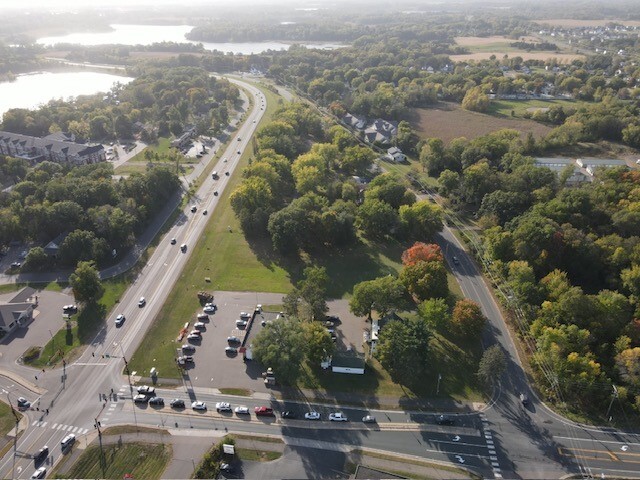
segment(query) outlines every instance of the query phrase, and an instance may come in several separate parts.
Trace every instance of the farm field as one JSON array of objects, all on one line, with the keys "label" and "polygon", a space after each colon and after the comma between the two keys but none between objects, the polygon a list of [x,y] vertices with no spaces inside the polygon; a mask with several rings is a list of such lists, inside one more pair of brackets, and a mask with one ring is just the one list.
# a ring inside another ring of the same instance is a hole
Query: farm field
[{"label": "farm field", "polygon": [[537,138],[544,136],[552,129],[535,121],[519,118],[501,117],[463,110],[458,105],[449,103],[440,103],[437,108],[415,110],[416,117],[411,123],[412,128],[417,131],[418,135],[423,138],[429,138],[433,137],[441,138],[446,144],[455,138],[463,137],[471,139],[499,130],[508,128],[520,131],[523,136],[530,132]]}]

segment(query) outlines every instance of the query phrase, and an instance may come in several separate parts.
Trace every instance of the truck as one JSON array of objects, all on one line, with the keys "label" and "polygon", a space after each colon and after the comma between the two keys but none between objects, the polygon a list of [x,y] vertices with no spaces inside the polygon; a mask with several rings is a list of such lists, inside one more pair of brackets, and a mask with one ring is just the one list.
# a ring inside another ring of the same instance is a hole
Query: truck
[{"label": "truck", "polygon": [[199,291],[197,294],[199,300],[201,304],[203,304],[213,302],[214,298],[215,297],[211,294],[207,292],[203,291]]}]

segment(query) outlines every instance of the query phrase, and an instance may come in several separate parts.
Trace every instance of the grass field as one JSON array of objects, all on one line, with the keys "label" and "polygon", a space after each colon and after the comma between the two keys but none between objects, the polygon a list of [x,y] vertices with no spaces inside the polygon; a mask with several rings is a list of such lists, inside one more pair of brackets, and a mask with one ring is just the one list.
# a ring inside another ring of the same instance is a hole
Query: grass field
[{"label": "grass field", "polygon": [[[2,437],[8,433],[15,425],[15,419],[11,411],[10,406],[2,401],[0,404],[0,437]],[[18,413],[18,415],[21,419],[22,414]]]},{"label": "grass field", "polygon": [[511,114],[513,110],[513,116],[517,118],[522,118],[527,110],[531,109],[546,108],[550,108],[554,106],[561,106],[566,109],[569,108],[577,109],[588,104],[588,102],[569,100],[492,100],[489,109],[490,114],[498,117],[513,118]]},{"label": "grass field", "polygon": [[493,54],[498,59],[502,59],[505,54],[512,58],[517,56],[522,58],[524,61],[529,60],[541,60],[556,59],[559,64],[569,64],[575,60],[584,60],[586,55],[567,53],[543,52],[529,52],[522,50],[518,50],[508,47],[505,49],[499,49],[482,51],[466,54],[450,55],[451,61],[456,62],[477,61],[490,59]]},{"label": "grass field", "polygon": [[477,137],[502,129],[514,129],[520,131],[523,137],[530,131],[536,138],[542,137],[550,131],[550,127],[528,119],[510,117],[510,112],[512,108],[508,108],[508,117],[501,113],[506,104],[500,104],[494,111],[499,116],[468,111],[462,109],[459,105],[448,103],[441,103],[435,108],[415,110],[416,115],[411,125],[421,138],[441,138],[446,144],[455,138],[464,137],[470,140]]},{"label": "grass field", "polygon": [[70,470],[68,474],[61,478],[123,478],[125,474],[131,474],[132,478],[149,480],[160,479],[168,463],[172,457],[171,445],[139,443],[126,443],[122,444],[112,444],[104,446],[104,455],[105,461],[104,476],[101,464],[100,446],[92,445],[85,450]]},{"label": "grass field", "polygon": [[282,456],[281,452],[268,451],[258,450],[243,448],[236,448],[235,451],[236,455],[242,460],[249,461],[266,462],[276,460]]}]

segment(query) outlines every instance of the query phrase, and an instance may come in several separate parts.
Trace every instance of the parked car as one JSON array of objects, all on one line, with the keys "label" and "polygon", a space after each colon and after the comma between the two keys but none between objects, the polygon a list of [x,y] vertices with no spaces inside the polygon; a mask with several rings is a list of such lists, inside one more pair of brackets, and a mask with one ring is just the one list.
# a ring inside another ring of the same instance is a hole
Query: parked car
[{"label": "parked car", "polygon": [[136,403],[145,403],[147,402],[149,398],[147,395],[142,394],[138,394],[133,397],[133,401]]},{"label": "parked car", "polygon": [[452,417],[445,415],[438,415],[436,418],[436,423],[439,425],[452,425],[456,422],[455,421]]},{"label": "parked car", "polygon": [[227,411],[231,411],[231,407],[229,403],[225,402],[217,402],[216,405],[216,411],[218,412]]},{"label": "parked car", "polygon": [[46,467],[40,467],[32,474],[30,478],[33,479],[42,479],[46,478],[47,471]]},{"label": "parked car", "polygon": [[225,348],[225,353],[230,356],[234,356],[237,355],[238,351],[238,348],[229,346]]},{"label": "parked car", "polygon": [[194,410],[198,410],[203,411],[207,409],[206,404],[204,401],[194,401],[192,404],[192,409]]},{"label": "parked car", "polygon": [[180,399],[173,399],[170,403],[171,408],[180,409],[185,408],[185,404],[184,400]]},{"label": "parked car", "polygon": [[200,342],[202,339],[201,335],[188,334],[186,338],[187,338],[187,341],[198,342]]},{"label": "parked car", "polygon": [[138,306],[141,308],[145,306],[146,305],[146,301],[145,297],[141,297],[138,302]]},{"label": "parked car", "polygon": [[198,330],[193,330],[188,334],[190,335],[194,335],[200,337],[202,336],[202,332]]},{"label": "parked car", "polygon": [[258,416],[274,416],[274,413],[272,408],[265,406],[258,406],[260,407],[255,407],[254,411],[257,417]]},{"label": "parked car", "polygon": [[194,324],[194,328],[197,329],[201,330],[202,329],[206,329],[206,324],[202,322],[197,322],[195,323]]},{"label": "parked car", "polygon": [[155,388],[150,386],[146,386],[142,385],[144,386],[139,386],[137,389],[138,394],[153,395],[155,394]]},{"label": "parked car", "polygon": [[160,406],[164,406],[164,398],[160,397],[154,397],[149,400],[149,404],[152,405]]},{"label": "parked car", "polygon": [[230,336],[227,338],[227,342],[230,344],[237,344],[241,343],[241,342],[240,338],[234,336]]},{"label": "parked car", "polygon": [[119,314],[116,318],[115,323],[116,327],[121,327],[125,321],[126,319],[124,315],[123,314]]},{"label": "parked car", "polygon": [[249,409],[247,406],[239,406],[234,409],[234,410],[236,414],[241,415],[246,415],[250,414]]},{"label": "parked car", "polygon": [[344,422],[348,421],[348,419],[343,413],[339,412],[334,412],[336,413],[331,413],[329,416],[329,420],[332,421]]},{"label": "parked car", "polygon": [[11,268],[16,269],[21,267],[21,262],[19,262],[15,261],[10,264]]},{"label": "parked car", "polygon": [[183,352],[194,352],[196,347],[190,344],[183,344],[181,348]]},{"label": "parked car", "polygon": [[376,419],[375,417],[370,415],[367,415],[362,418],[362,422],[367,423],[376,423]]},{"label": "parked car", "polygon": [[296,414],[292,411],[285,411],[281,412],[281,418],[286,419],[294,419],[296,418]]},{"label": "parked car", "polygon": [[74,442],[75,444],[76,436],[73,434],[68,434],[62,439],[61,444],[61,449],[64,450],[71,446]]},{"label": "parked car", "polygon": [[224,462],[223,461],[220,465],[219,469],[224,472],[229,473],[233,472],[233,468],[231,464]]},{"label": "parked car", "polygon": [[237,319],[235,323],[236,323],[236,327],[240,328],[244,328],[246,327],[248,323],[246,320],[242,319]]},{"label": "parked car", "polygon": [[246,312],[241,312],[239,316],[241,319],[245,319],[247,320],[251,318],[251,314],[250,314]]},{"label": "parked car", "polygon": [[318,420],[321,418],[320,413],[319,413],[315,411],[311,411],[306,413],[305,413],[304,417],[308,420]]},{"label": "parked car", "polygon": [[66,313],[77,313],[78,309],[79,308],[75,305],[71,304],[72,305],[67,305],[63,306],[63,312]]},{"label": "parked car", "polygon": [[216,305],[211,303],[208,303],[204,306],[203,311],[206,314],[212,314],[216,312]]},{"label": "parked car", "polygon": [[34,455],[34,462],[36,463],[40,463],[46,459],[49,453],[49,447],[45,445]]},{"label": "parked car", "polygon": [[208,314],[204,313],[201,313],[197,315],[197,320],[200,322],[204,322],[209,321],[209,317]]}]

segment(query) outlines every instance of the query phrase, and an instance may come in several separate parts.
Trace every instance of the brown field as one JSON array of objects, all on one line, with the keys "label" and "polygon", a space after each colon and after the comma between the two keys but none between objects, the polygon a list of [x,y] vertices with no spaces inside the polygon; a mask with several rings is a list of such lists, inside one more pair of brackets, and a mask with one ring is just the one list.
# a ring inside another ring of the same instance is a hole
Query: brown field
[{"label": "brown field", "polygon": [[565,27],[570,28],[577,27],[604,26],[610,23],[614,23],[626,26],[640,26],[640,21],[623,20],[613,19],[584,20],[574,19],[545,19],[543,20],[532,20],[532,22],[552,26]]},{"label": "brown field", "polygon": [[531,43],[539,43],[540,39],[533,37],[521,37],[517,39],[512,39],[502,36],[490,36],[486,37],[454,37],[455,43],[461,46],[470,47],[488,45],[499,43],[508,44],[517,41],[525,41]]},{"label": "brown field", "polygon": [[450,55],[451,60],[455,62],[474,61],[484,60],[489,59],[493,54],[498,59],[502,59],[506,53],[510,58],[518,56],[525,60],[538,60],[557,59],[558,62],[562,64],[568,64],[577,59],[585,59],[585,55],[575,54],[571,54],[548,52],[534,52],[518,51],[502,52],[497,51],[493,52],[477,52],[469,54]]},{"label": "brown field", "polygon": [[437,108],[423,109],[415,109],[415,117],[411,122],[412,128],[417,131],[418,135],[423,138],[433,137],[440,138],[447,144],[454,138],[464,137],[470,140],[477,137],[499,130],[508,128],[520,131],[523,137],[530,131],[537,139],[552,130],[546,126],[530,120],[522,119],[500,118],[489,115],[463,110],[458,105],[449,103],[440,103]]}]

